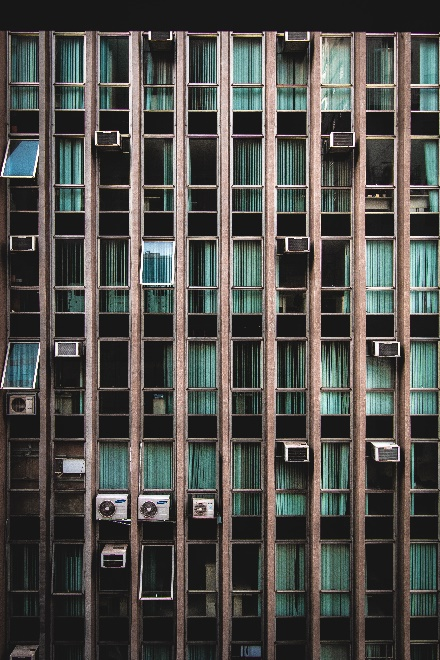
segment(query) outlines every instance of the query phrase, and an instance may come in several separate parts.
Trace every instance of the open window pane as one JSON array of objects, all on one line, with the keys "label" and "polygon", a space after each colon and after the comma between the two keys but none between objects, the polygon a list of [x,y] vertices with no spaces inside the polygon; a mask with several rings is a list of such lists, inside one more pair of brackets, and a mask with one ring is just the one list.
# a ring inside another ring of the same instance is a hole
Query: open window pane
[{"label": "open window pane", "polygon": [[2,167],[1,176],[11,178],[31,178],[35,177],[37,167],[39,151],[39,140],[9,139],[7,149]]},{"label": "open window pane", "polygon": [[1,387],[5,389],[9,388],[20,389],[35,389],[39,362],[40,346],[38,342],[27,343],[21,342],[17,343],[9,342],[2,379]]},{"label": "open window pane", "polygon": [[168,286],[174,284],[174,255],[175,249],[174,242],[168,241],[144,241],[142,247],[142,260],[141,283],[145,285],[155,285]]},{"label": "open window pane", "polygon": [[146,545],[142,547],[141,560],[140,588],[139,597],[142,600],[172,600],[173,596],[174,566],[173,546],[150,546]]}]

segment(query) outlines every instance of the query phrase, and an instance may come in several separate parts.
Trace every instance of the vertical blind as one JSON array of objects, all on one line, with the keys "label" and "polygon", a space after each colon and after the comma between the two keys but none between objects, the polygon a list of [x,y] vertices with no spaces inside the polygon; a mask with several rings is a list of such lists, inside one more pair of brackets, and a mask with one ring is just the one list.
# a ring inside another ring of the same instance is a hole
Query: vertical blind
[{"label": "vertical blind", "polygon": [[438,414],[438,343],[429,341],[411,341],[410,346],[410,387],[415,389],[411,393],[411,414]]},{"label": "vertical blind", "polygon": [[193,442],[188,444],[188,489],[216,489],[216,447],[214,443],[195,443]]},{"label": "vertical blind", "polygon": [[328,85],[328,87],[323,87],[321,91],[321,111],[340,110],[350,110],[351,106],[351,90],[349,86],[351,82],[351,38],[341,38],[331,37],[322,39],[322,50],[321,81],[323,85]]},{"label": "vertical blind", "polygon": [[173,486],[173,450],[172,443],[166,442],[151,442],[144,445],[143,462],[143,487],[146,489],[171,489]]},{"label": "vertical blind", "polygon": [[277,387],[282,388],[304,388],[306,385],[306,341],[279,341],[277,344]]},{"label": "vertical blind", "polygon": [[411,591],[410,602],[410,612],[412,616],[436,616],[438,613],[438,607],[437,603],[438,597],[437,555],[437,544],[431,543],[410,543],[410,587]]},{"label": "vertical blind", "polygon": [[[29,110],[38,109],[39,105],[39,89],[37,84],[39,80],[39,41],[37,36],[11,35],[11,62],[10,79],[12,84],[10,88],[10,102],[12,110]],[[14,83],[37,83],[34,85],[14,85]]]},{"label": "vertical blind", "polygon": [[99,488],[106,489],[114,489],[116,490],[128,488],[129,474],[129,448],[127,442],[106,442],[100,441],[99,446]]},{"label": "vertical blind", "polygon": [[347,544],[329,544],[323,543],[321,546],[321,587],[322,591],[330,591],[334,593],[321,593],[321,616],[350,616],[350,596],[348,592],[350,588],[350,546]]},{"label": "vertical blind", "polygon": [[[285,490],[296,491],[305,491],[307,484],[307,474],[303,465],[286,462],[283,460],[277,460],[275,466],[275,479],[277,491]],[[304,492],[276,492],[276,516],[283,516],[290,515],[301,516],[306,515],[306,496]]]},{"label": "vertical blind", "polygon": [[55,286],[84,286],[84,241],[81,239],[57,239],[55,242]]},{"label": "vertical blind", "polygon": [[367,240],[366,245],[366,286],[375,288],[380,290],[371,290],[367,291],[366,308],[367,313],[379,314],[380,313],[387,313],[389,314],[394,312],[394,295],[393,291],[387,290],[381,290],[385,287],[389,288],[393,287],[394,281],[394,245],[393,241],[384,240],[376,241]]},{"label": "vertical blind", "polygon": [[121,286],[128,286],[129,260],[129,251],[128,240],[124,239],[100,239],[100,278],[99,282],[100,286],[108,286],[112,287]]},{"label": "vertical blind", "polygon": [[277,185],[305,185],[306,181],[306,141],[303,139],[278,139],[277,144]]},{"label": "vertical blind", "polygon": [[[305,598],[304,594],[305,586],[305,548],[303,544],[276,544],[276,616],[305,616]],[[281,592],[291,592],[289,593],[279,593]]]},{"label": "vertical blind", "polygon": [[55,544],[54,548],[53,571],[53,593],[78,593],[83,591],[83,546],[79,544]]},{"label": "vertical blind", "polygon": [[[261,489],[261,445],[257,443],[233,443],[233,462],[232,471],[233,489],[248,490]],[[235,492],[233,495],[233,515],[261,515],[261,492]]]},{"label": "vertical blind", "polygon": [[82,86],[74,85],[74,83],[84,83],[84,36],[56,36],[55,38],[55,83],[70,83],[62,86],[57,85],[55,92],[57,100],[56,104],[57,108],[68,109],[84,109],[84,90]]},{"label": "vertical blind", "polygon": [[247,341],[249,342],[233,341],[233,388],[261,388],[261,343],[257,341]]},{"label": "vertical blind", "polygon": [[[350,448],[348,443],[339,443],[341,442],[330,443],[324,442],[321,446],[322,453],[321,466],[321,490],[348,490],[350,487],[349,476],[350,478]],[[321,515],[349,515],[349,494],[346,492],[321,492]]]},{"label": "vertical blind", "polygon": [[[56,138],[56,183],[64,186],[73,185],[84,185],[84,138]],[[75,188],[63,187],[58,190],[58,210],[63,211],[74,211],[83,210],[84,192],[82,188]]]}]

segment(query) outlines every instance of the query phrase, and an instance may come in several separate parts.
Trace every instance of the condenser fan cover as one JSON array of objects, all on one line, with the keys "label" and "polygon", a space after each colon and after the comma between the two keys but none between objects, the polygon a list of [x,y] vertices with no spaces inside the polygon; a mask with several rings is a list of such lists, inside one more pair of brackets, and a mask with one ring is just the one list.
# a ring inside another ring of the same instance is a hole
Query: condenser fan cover
[{"label": "condenser fan cover", "polygon": [[207,510],[207,506],[205,502],[199,502],[201,501],[194,503],[194,512],[193,512],[195,516],[201,516],[206,514]]},{"label": "condenser fan cover", "polygon": [[144,517],[149,518],[154,517],[157,513],[158,509],[156,503],[150,500],[148,500],[143,503],[140,508],[141,513]]},{"label": "condenser fan cover", "polygon": [[113,501],[109,500],[103,500],[99,505],[99,511],[103,517],[110,517],[115,513],[116,507]]}]

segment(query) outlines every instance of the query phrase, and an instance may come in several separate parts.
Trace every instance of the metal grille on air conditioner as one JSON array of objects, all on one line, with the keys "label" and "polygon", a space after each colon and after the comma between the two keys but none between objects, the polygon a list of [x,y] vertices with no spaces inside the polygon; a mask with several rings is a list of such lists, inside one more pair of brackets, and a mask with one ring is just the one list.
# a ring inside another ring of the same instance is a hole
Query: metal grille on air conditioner
[{"label": "metal grille on air conditioner", "polygon": [[396,462],[400,461],[400,447],[395,443],[391,441],[371,441],[370,444],[370,454],[372,458],[376,461],[381,462]]},{"label": "metal grille on air conditioner", "polygon": [[329,146],[330,150],[335,151],[344,151],[355,148],[355,132],[331,132],[330,135]]},{"label": "metal grille on air conditioner", "polygon": [[127,551],[128,547],[127,544],[106,544],[101,552],[101,568],[124,568],[126,565]]},{"label": "metal grille on air conditioner", "polygon": [[140,495],[138,498],[138,519],[148,521],[164,521],[169,520],[170,499],[170,495],[163,495],[150,494],[146,495]]},{"label": "metal grille on air conditioner", "polygon": [[376,357],[400,357],[400,342],[394,341],[372,341],[372,355]]},{"label": "metal grille on air conditioner", "polygon": [[36,415],[36,394],[30,394],[26,395],[20,394],[8,394],[7,405],[7,415]]},{"label": "metal grille on air conditioner", "polygon": [[307,443],[303,441],[283,441],[284,449],[284,462],[309,462],[309,447]]},{"label": "metal grille on air conditioner", "polygon": [[128,495],[124,494],[99,494],[96,498],[96,520],[123,520],[127,519],[128,501]]},{"label": "metal grille on air conditioner", "polygon": [[11,252],[28,252],[36,250],[36,236],[33,235],[29,236],[19,235],[10,236],[10,244],[9,242]]},{"label": "metal grille on air conditioner", "polygon": [[304,51],[307,47],[310,41],[310,32],[299,32],[286,31],[284,34],[284,38],[283,49],[285,52],[296,51]]},{"label": "metal grille on air conditioner", "polygon": [[55,357],[79,357],[81,354],[81,342],[59,341],[55,341]]},{"label": "metal grille on air conditioner", "polygon": [[295,237],[285,237],[285,253],[300,252],[310,252],[310,237],[299,237],[293,236]]},{"label": "metal grille on air conditioner", "polygon": [[214,498],[193,498],[192,505],[192,514],[194,518],[214,518]]},{"label": "metal grille on air conditioner", "polygon": [[117,149],[121,147],[121,135],[119,131],[95,131],[95,146],[104,148]]}]

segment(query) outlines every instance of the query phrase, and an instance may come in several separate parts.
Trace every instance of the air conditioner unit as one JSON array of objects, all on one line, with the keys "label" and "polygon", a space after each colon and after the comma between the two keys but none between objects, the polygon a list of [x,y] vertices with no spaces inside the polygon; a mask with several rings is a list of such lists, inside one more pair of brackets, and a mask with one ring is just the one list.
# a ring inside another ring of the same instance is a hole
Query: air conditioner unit
[{"label": "air conditioner unit", "polygon": [[81,342],[73,341],[55,341],[55,357],[80,357],[81,353]]},{"label": "air conditioner unit", "polygon": [[192,514],[193,518],[205,519],[210,518],[214,518],[214,514],[215,502],[214,498],[193,498],[192,503]]},{"label": "air conditioner unit", "polygon": [[149,42],[160,43],[164,43],[166,44],[173,41],[173,31],[148,31],[147,34]]},{"label": "air conditioner unit", "polygon": [[372,341],[372,355],[376,357],[400,357],[400,342],[396,341]]},{"label": "air conditioner unit", "polygon": [[306,49],[310,41],[310,32],[284,32],[284,40],[283,49],[285,52],[302,50]]},{"label": "air conditioner unit", "polygon": [[400,446],[395,443],[391,441],[371,441],[370,444],[370,454],[372,458],[376,461],[381,462],[400,462]]},{"label": "air conditioner unit", "polygon": [[36,394],[8,394],[7,401],[7,415],[36,415]]},{"label": "air conditioner unit", "polygon": [[138,519],[146,521],[164,521],[169,520],[170,499],[170,495],[163,495],[150,494],[146,495],[140,495],[138,498]]},{"label": "air conditioner unit", "polygon": [[126,544],[106,544],[101,552],[101,568],[123,568],[126,566],[126,562],[128,545]]},{"label": "air conditioner unit", "polygon": [[18,659],[25,660],[37,660],[38,656],[38,645],[16,645],[14,649],[9,656],[10,660]]},{"label": "air conditioner unit", "polygon": [[77,458],[55,458],[55,474],[85,474],[85,459]]},{"label": "air conditioner unit", "polygon": [[283,441],[284,449],[284,454],[283,454],[285,462],[309,462],[309,447],[306,441]]},{"label": "air conditioner unit", "polygon": [[310,237],[299,237],[293,236],[295,237],[285,237],[285,244],[284,248],[285,253],[289,253],[308,252],[310,251]]},{"label": "air conditioner unit", "polygon": [[344,152],[351,149],[355,147],[355,132],[330,132],[329,149],[332,151],[337,151]]},{"label": "air conditioner unit", "polygon": [[100,148],[111,149],[117,149],[121,148],[121,135],[119,131],[95,131],[95,146]]},{"label": "air conditioner unit", "polygon": [[36,236],[34,235],[27,236],[21,235],[11,235],[10,238],[10,244],[9,242],[11,252],[31,252],[36,250]]},{"label": "air conditioner unit", "polygon": [[128,494],[99,494],[96,498],[96,520],[123,520],[127,519],[128,505]]}]

